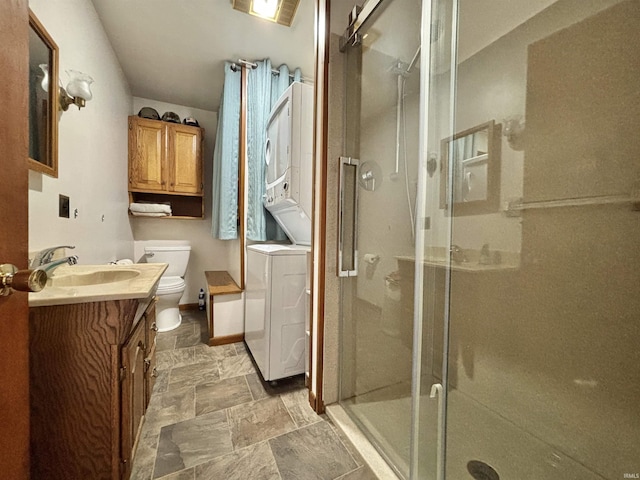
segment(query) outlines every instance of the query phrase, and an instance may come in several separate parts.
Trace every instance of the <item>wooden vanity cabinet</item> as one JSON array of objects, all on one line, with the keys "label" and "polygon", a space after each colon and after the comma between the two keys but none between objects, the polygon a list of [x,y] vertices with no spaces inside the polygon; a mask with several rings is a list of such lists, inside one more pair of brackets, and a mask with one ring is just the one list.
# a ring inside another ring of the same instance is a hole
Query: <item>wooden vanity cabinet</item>
[{"label": "wooden vanity cabinet", "polygon": [[203,151],[204,129],[197,127],[129,116],[129,193],[132,201],[171,203],[174,216],[191,217],[202,217],[203,177]]},{"label": "wooden vanity cabinet", "polygon": [[120,300],[30,308],[30,396],[31,418],[31,478],[75,480],[115,480],[128,479],[152,386],[150,365],[155,363],[155,331],[150,328],[155,321],[155,304],[152,299],[140,300]]}]

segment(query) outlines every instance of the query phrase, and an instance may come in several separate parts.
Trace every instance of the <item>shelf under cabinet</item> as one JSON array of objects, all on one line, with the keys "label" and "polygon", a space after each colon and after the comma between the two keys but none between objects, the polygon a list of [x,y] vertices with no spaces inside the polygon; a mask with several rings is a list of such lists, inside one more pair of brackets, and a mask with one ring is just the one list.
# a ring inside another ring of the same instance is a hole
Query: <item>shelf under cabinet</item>
[{"label": "shelf under cabinet", "polygon": [[171,205],[172,212],[172,216],[154,217],[148,217],[129,215],[138,218],[180,219],[200,219],[204,218],[204,198],[200,195],[177,194],[142,192],[129,191],[129,197],[130,203],[154,203],[167,204]]}]

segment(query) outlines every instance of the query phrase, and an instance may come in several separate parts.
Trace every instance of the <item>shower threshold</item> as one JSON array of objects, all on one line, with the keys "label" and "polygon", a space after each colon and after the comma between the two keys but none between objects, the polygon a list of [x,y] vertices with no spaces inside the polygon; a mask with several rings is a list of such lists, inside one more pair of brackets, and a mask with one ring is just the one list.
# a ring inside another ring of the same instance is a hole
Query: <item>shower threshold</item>
[{"label": "shower threshold", "polygon": [[326,406],[326,414],[334,424],[349,440],[368,466],[376,475],[381,480],[401,480],[399,476],[395,473],[389,465],[376,449],[365,436],[353,420],[349,416],[339,404]]}]

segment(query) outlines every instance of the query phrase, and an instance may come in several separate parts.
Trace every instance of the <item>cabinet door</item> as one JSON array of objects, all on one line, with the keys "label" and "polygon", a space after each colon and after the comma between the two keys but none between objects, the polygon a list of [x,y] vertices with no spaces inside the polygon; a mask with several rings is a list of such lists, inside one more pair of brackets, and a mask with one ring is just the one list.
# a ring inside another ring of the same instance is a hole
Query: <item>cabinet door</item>
[{"label": "cabinet door", "polygon": [[123,346],[121,352],[124,377],[122,387],[122,399],[121,403],[122,413],[122,451],[123,457],[126,462],[126,469],[130,469],[134,453],[144,416],[146,402],[144,385],[145,381],[144,373],[145,361],[145,321],[141,319],[128,340]]},{"label": "cabinet door", "polygon": [[145,320],[146,341],[145,364],[145,408],[148,406],[157,375],[156,364],[156,336],[157,330],[156,319],[155,300],[148,308],[144,314]]},{"label": "cabinet door", "polygon": [[202,129],[183,125],[173,124],[168,126],[169,134],[168,146],[169,170],[169,191],[179,193],[202,194]]},{"label": "cabinet door", "polygon": [[161,122],[132,116],[129,119],[129,190],[162,191],[167,189],[166,180],[166,125]]}]

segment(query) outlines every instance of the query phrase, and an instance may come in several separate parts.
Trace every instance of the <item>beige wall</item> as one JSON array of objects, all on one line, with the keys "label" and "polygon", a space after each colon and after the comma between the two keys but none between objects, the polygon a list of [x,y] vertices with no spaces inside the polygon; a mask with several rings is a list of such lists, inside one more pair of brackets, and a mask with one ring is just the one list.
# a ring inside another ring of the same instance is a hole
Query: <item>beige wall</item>
[{"label": "beige wall", "polygon": [[323,400],[325,404],[335,403],[338,399],[339,363],[340,327],[340,280],[336,271],[337,259],[338,185],[339,170],[338,165],[338,159],[342,153],[342,138],[343,72],[342,55],[339,51],[339,36],[332,33],[330,47],[329,84],[329,96],[331,100],[329,105],[327,186],[326,199],[326,236],[324,318],[324,373]]},{"label": "beige wall", "polygon": [[[74,105],[59,118],[59,176],[54,178],[35,172],[29,172],[29,250],[34,251],[56,245],[74,245],[81,264],[104,263],[133,255],[133,239],[127,214],[127,116],[131,110],[131,96],[126,81],[90,0],[69,0],[62,2],[30,0],[30,7],[59,46],[60,78],[64,85],[67,81],[65,69],[79,70],[92,76],[95,82],[92,86],[93,98],[80,112]],[[71,218],[58,218],[58,194],[70,197]],[[78,216],[74,218],[73,213],[77,208]]]}]

